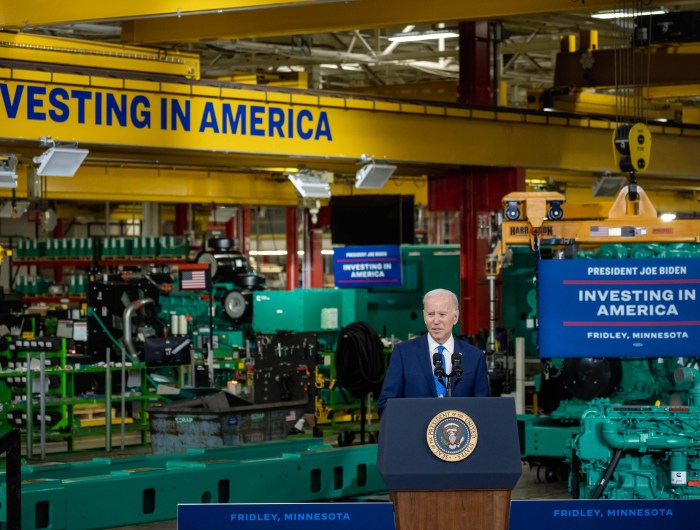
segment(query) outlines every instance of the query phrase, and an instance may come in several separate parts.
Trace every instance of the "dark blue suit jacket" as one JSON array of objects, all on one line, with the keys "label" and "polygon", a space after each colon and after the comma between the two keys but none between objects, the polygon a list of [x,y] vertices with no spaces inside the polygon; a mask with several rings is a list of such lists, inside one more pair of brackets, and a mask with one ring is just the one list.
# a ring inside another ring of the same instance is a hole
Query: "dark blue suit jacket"
[{"label": "dark blue suit jacket", "polygon": [[[377,402],[378,412],[381,416],[388,399],[397,398],[424,397],[437,397],[433,372],[431,367],[428,338],[426,334],[420,337],[397,344],[392,352],[381,393]],[[487,370],[484,353],[467,342],[454,338],[454,351],[462,354],[463,377],[453,389],[452,396],[457,397],[486,397],[490,396]]]}]

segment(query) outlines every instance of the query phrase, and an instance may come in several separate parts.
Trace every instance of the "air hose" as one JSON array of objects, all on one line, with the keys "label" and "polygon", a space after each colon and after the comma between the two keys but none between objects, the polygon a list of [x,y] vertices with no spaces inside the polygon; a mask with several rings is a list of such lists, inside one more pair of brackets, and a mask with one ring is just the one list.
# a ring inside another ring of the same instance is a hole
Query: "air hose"
[{"label": "air hose", "polygon": [[603,476],[599,482],[591,497],[593,499],[599,499],[603,493],[607,485],[619,462],[622,453],[622,449],[617,449],[614,454],[612,459],[610,463],[606,469]]},{"label": "air hose", "polygon": [[384,346],[376,331],[365,322],[355,322],[342,329],[338,341],[336,356],[336,370],[338,382],[341,386],[348,390],[353,397],[360,398],[372,392],[376,395],[380,392],[385,370],[384,353]]}]

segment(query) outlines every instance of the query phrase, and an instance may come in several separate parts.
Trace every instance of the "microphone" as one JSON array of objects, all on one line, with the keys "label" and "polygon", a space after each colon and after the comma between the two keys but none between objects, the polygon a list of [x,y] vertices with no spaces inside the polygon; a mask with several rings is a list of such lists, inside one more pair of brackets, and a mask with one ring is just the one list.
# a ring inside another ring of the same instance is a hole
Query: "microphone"
[{"label": "microphone", "polygon": [[459,381],[463,374],[463,370],[461,362],[461,354],[457,352],[454,352],[451,357],[452,367],[452,373]]},{"label": "microphone", "polygon": [[434,353],[433,355],[434,375],[438,377],[438,378],[443,377],[446,375],[444,370],[441,353]]}]

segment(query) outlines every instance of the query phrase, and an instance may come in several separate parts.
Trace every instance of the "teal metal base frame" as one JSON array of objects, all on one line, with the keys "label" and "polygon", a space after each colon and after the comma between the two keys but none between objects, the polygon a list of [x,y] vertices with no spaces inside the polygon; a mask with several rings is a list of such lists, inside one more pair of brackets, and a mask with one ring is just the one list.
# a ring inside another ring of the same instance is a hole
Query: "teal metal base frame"
[{"label": "teal metal base frame", "polygon": [[548,418],[540,417],[529,414],[522,414],[517,416],[521,450],[521,457],[525,460],[535,460],[545,458],[563,459],[567,453],[567,446],[576,435],[580,434],[580,426],[579,422],[562,423]]},{"label": "teal metal base frame", "polygon": [[[95,458],[89,461],[76,463],[60,463],[26,466],[22,467],[22,529],[82,530],[107,528],[175,519],[178,503],[249,503],[316,502],[382,492],[388,490],[376,467],[377,445],[335,448],[325,444],[321,439],[288,440],[216,449],[195,449],[175,455],[153,455],[119,458]],[[0,498],[4,499],[7,492],[7,478],[3,472],[0,476]],[[7,522],[6,505],[0,507],[0,521]]]}]

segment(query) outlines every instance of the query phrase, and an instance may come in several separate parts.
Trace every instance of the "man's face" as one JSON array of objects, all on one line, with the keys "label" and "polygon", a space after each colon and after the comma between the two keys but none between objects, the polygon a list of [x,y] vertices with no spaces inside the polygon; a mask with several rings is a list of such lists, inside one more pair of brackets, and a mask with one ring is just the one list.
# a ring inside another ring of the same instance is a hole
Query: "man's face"
[{"label": "man's face", "polygon": [[424,319],[428,332],[435,341],[442,344],[450,337],[452,330],[458,319],[458,311],[455,310],[450,296],[446,295],[442,296],[435,296],[427,298],[424,305]]}]

